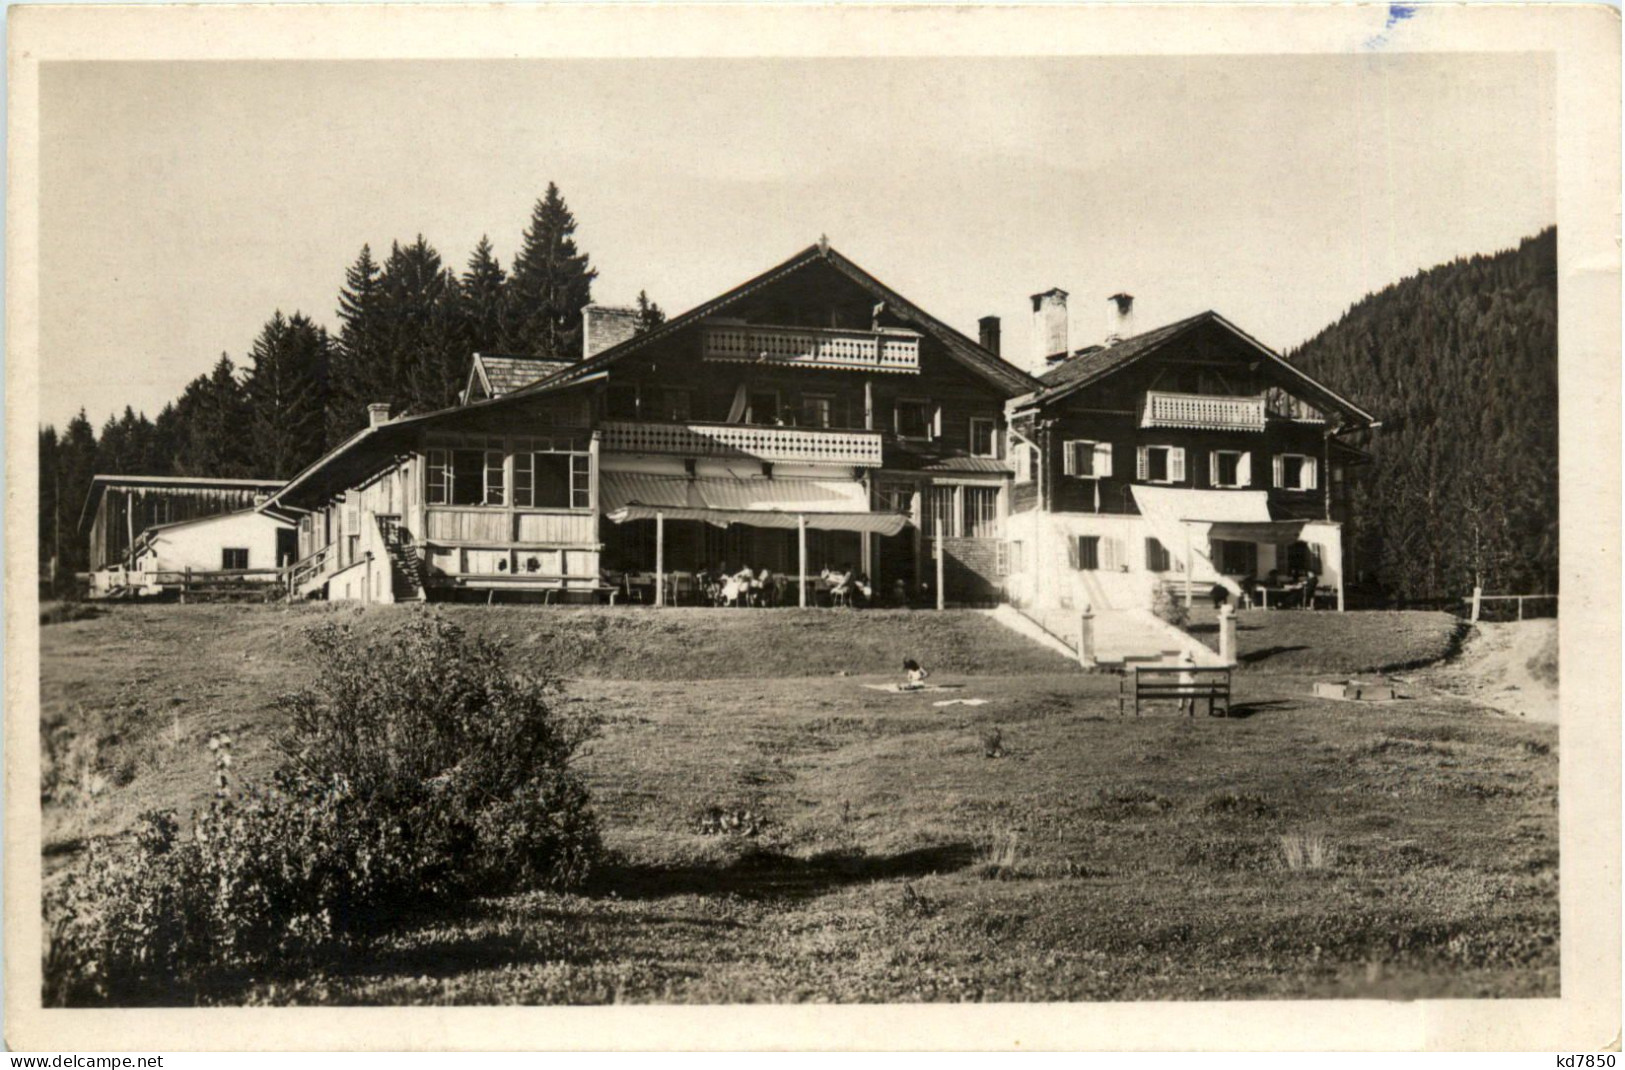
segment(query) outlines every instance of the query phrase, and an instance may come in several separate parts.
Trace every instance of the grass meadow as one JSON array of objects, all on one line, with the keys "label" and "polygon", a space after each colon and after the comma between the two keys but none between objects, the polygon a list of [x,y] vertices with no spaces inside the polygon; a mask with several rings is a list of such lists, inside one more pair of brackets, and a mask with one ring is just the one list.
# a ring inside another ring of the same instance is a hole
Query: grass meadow
[{"label": "grass meadow", "polygon": [[[1086,673],[973,611],[933,613],[441,607],[466,629],[505,640],[514,664],[561,674],[566,702],[587,704],[605,723],[583,760],[611,858],[581,894],[538,893],[470,901],[451,913],[422,914],[403,903],[399,925],[359,955],[291,963],[274,975],[224,978],[205,998],[219,1002],[336,1004],[1502,997],[1558,995],[1558,732],[1416,686],[1408,702],[1364,705],[1309,698],[1314,678],[1437,661],[1460,648],[1458,622],[1444,614],[1276,613],[1242,621],[1234,719],[1179,716],[1171,707],[1119,718],[1117,676]],[[240,773],[251,780],[269,768],[277,726],[269,702],[305,680],[302,629],[331,614],[370,628],[419,607],[344,607],[124,606],[41,628],[44,845],[48,881],[70,864],[89,837],[121,837],[143,809],[199,807],[211,791],[207,737],[232,734]],[[896,679],[907,656],[922,660],[953,691],[894,695],[861,686]]]}]

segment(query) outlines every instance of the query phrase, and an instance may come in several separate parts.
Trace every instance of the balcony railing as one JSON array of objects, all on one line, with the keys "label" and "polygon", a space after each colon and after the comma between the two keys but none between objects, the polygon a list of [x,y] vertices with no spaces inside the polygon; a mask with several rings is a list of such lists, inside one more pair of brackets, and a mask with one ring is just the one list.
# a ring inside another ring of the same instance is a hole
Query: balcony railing
[{"label": "balcony railing", "polygon": [[1237,431],[1264,431],[1266,426],[1265,400],[1262,396],[1242,397],[1173,393],[1151,391],[1146,393],[1141,422],[1142,427],[1180,428]]},{"label": "balcony railing", "polygon": [[603,450],[612,452],[670,454],[692,457],[747,457],[759,460],[786,463],[819,463],[871,467],[879,467],[882,456],[881,433],[872,431],[768,427],[756,425],[611,421],[601,424]]},{"label": "balcony railing", "polygon": [[881,372],[913,373],[919,370],[919,334],[906,331],[869,331],[781,327],[757,325],[709,325],[704,329],[703,356],[710,361],[762,363]]}]

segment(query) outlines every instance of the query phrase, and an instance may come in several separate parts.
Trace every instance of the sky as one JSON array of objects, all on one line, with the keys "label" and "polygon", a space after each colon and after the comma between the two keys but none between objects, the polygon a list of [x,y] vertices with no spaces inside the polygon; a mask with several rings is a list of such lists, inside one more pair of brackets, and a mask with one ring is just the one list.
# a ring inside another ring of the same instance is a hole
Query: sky
[{"label": "sky", "polygon": [[577,241],[599,271],[594,300],[626,304],[644,289],[671,314],[696,305],[789,257],[821,237],[911,300],[974,338],[981,315],[1001,316],[1005,357],[1025,364],[1031,342],[1029,295],[1058,286],[1070,292],[1072,345],[1093,344],[1105,333],[1108,294],[1134,293],[1137,331],[1212,308],[1278,351],[1309,338],[1365,294],[1451,258],[1502,249],[1556,221],[1554,63],[1542,54],[1374,54],[1354,56],[231,62],[55,62],[41,65],[41,422],[61,425],[83,406],[96,426],[127,404],[152,416],[225,351],[239,364],[271,313],[301,311],[331,328],[344,271],[367,242],[378,256],[421,233],[460,271],[482,233],[508,265],[536,199],[555,181],[578,219]]}]

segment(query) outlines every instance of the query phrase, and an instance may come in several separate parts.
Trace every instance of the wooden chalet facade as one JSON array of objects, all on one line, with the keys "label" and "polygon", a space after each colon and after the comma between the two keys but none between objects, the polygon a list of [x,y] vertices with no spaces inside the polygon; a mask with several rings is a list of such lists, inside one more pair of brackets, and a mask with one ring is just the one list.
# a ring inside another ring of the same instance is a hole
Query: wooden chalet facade
[{"label": "wooden chalet facade", "polygon": [[[1365,454],[1340,438],[1376,426],[1371,415],[1312,379],[1211,310],[1152,331],[1071,353],[1041,358],[1040,389],[1012,400],[1008,408],[1015,463],[1011,497],[1009,598],[1018,605],[1054,610],[1139,608],[1148,605],[1156,586],[1169,583],[1184,598],[1206,598],[1216,583],[1235,596],[1243,589],[1312,576],[1324,595],[1342,608],[1344,559],[1341,530],[1349,508],[1349,469],[1364,462]],[[1039,317],[1065,315],[1065,293],[1034,296]],[[1122,312],[1132,309],[1132,297],[1116,294]]]},{"label": "wooden chalet facade", "polygon": [[395,420],[375,407],[371,426],[294,478],[275,498],[276,506],[303,511],[295,583],[301,593],[370,601],[507,594],[595,596],[606,573],[693,574],[703,569],[752,567],[792,576],[815,574],[825,565],[865,571],[884,600],[919,601],[937,573],[927,540],[942,539],[946,596],[958,602],[993,602],[1002,596],[1010,480],[1004,425],[1005,402],[1038,386],[1034,379],[924,312],[822,242],[729,292],[646,333],[634,333],[624,309],[587,308],[584,358],[523,387],[493,381],[491,358],[477,359],[464,406]]},{"label": "wooden chalet facade", "polygon": [[822,242],[692,311],[639,334],[632,310],[587,307],[582,360],[565,363],[476,354],[463,405],[398,419],[374,405],[371,425],[287,483],[271,506],[303,513],[293,585],[299,595],[372,601],[510,596],[596,598],[642,575],[657,602],[694,593],[679,582],[700,572],[750,568],[805,580],[827,566],[867,574],[879,604],[935,604],[940,548],[942,601],[961,604],[1011,603],[1040,610],[1148,609],[1155,587],[1172,581],[1191,593],[1293,571],[1311,573],[1340,599],[1347,470],[1365,456],[1340,438],[1376,422],[1212,311],[1139,335],[1115,331],[1105,345],[1069,352],[1062,290],[1033,297],[1039,352],[1031,374],[1000,358],[997,319],[984,318],[979,342],[952,330]]}]

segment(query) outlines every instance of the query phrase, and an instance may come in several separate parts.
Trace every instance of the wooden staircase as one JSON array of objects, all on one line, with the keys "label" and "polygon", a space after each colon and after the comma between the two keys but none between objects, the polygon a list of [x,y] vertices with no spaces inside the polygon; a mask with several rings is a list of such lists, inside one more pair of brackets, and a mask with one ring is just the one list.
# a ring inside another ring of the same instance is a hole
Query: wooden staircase
[{"label": "wooden staircase", "polygon": [[425,572],[422,560],[413,546],[398,516],[380,515],[377,519],[391,565],[391,586],[395,602],[410,601],[427,601]]},{"label": "wooden staircase", "polygon": [[[1096,666],[1105,671],[1126,672],[1138,666],[1177,665],[1186,652],[1190,652],[1198,665],[1215,666],[1223,664],[1216,653],[1195,638],[1160,620],[1148,611],[1105,609],[1095,611],[1094,625]],[[1030,608],[1020,612],[1072,651],[1076,650],[1078,620],[1075,612]]]}]

